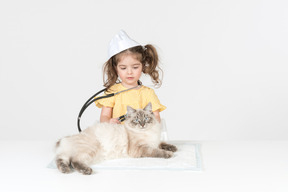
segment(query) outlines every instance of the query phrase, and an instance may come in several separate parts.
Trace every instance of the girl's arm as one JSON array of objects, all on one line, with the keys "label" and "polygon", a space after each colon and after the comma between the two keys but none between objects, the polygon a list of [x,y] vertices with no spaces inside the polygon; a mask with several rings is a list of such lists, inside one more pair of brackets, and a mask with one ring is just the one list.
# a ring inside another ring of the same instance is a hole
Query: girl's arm
[{"label": "girl's arm", "polygon": [[103,106],[101,112],[100,118],[100,122],[105,122],[118,124],[122,123],[116,118],[112,118],[112,116],[113,108],[109,107],[107,107]]},{"label": "girl's arm", "polygon": [[159,110],[157,110],[153,112],[155,117],[158,121],[160,124],[161,120],[160,114]]}]

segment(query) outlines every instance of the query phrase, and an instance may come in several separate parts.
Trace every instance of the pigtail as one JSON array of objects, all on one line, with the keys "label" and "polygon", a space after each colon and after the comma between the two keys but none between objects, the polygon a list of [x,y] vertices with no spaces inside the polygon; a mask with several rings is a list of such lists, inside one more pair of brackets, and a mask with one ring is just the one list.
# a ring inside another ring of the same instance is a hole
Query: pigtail
[{"label": "pigtail", "polygon": [[142,62],[144,66],[143,67],[143,73],[145,74],[149,74],[155,86],[160,87],[162,83],[160,79],[159,72],[159,71],[162,72],[162,71],[158,65],[159,61],[159,59],[158,54],[156,49],[153,45],[149,44],[145,45],[147,46],[144,46],[143,60]]},{"label": "pigtail", "polygon": [[103,77],[104,87],[106,87],[108,89],[117,82],[118,78],[118,75],[116,69],[115,57],[110,58],[105,64],[104,62],[103,73],[104,74]]}]

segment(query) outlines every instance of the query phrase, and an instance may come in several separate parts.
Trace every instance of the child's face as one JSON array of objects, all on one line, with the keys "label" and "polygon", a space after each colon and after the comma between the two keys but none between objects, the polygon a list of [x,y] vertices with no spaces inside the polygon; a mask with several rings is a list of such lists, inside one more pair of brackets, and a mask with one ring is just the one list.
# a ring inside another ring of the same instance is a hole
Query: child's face
[{"label": "child's face", "polygon": [[141,76],[142,72],[142,65],[138,58],[137,59],[137,55],[129,53],[122,53],[124,54],[119,57],[119,62],[117,63],[117,67],[116,67],[118,75],[122,82],[122,85],[127,88],[129,88],[134,87],[138,85],[137,83]]}]

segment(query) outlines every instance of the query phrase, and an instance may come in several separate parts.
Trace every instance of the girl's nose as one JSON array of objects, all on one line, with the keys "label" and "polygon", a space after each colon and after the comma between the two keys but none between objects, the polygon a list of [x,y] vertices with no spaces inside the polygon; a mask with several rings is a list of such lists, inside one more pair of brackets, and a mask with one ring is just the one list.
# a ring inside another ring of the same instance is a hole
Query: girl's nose
[{"label": "girl's nose", "polygon": [[128,68],[128,74],[132,74],[132,69]]}]

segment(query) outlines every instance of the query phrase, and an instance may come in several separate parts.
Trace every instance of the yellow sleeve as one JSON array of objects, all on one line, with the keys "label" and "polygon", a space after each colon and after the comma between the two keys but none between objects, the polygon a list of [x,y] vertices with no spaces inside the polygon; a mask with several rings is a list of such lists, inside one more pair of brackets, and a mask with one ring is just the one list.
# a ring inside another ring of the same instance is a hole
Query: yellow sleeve
[{"label": "yellow sleeve", "polygon": [[149,89],[151,90],[148,97],[148,102],[151,102],[152,106],[152,111],[160,110],[158,111],[160,112],[166,109],[166,107],[160,103],[160,102],[156,94],[155,95],[155,91],[153,89]]},{"label": "yellow sleeve", "polygon": [[100,108],[104,107],[103,106],[107,107],[111,107],[113,108],[115,104],[115,96],[112,96],[112,97],[100,99],[95,101],[96,106]]}]

